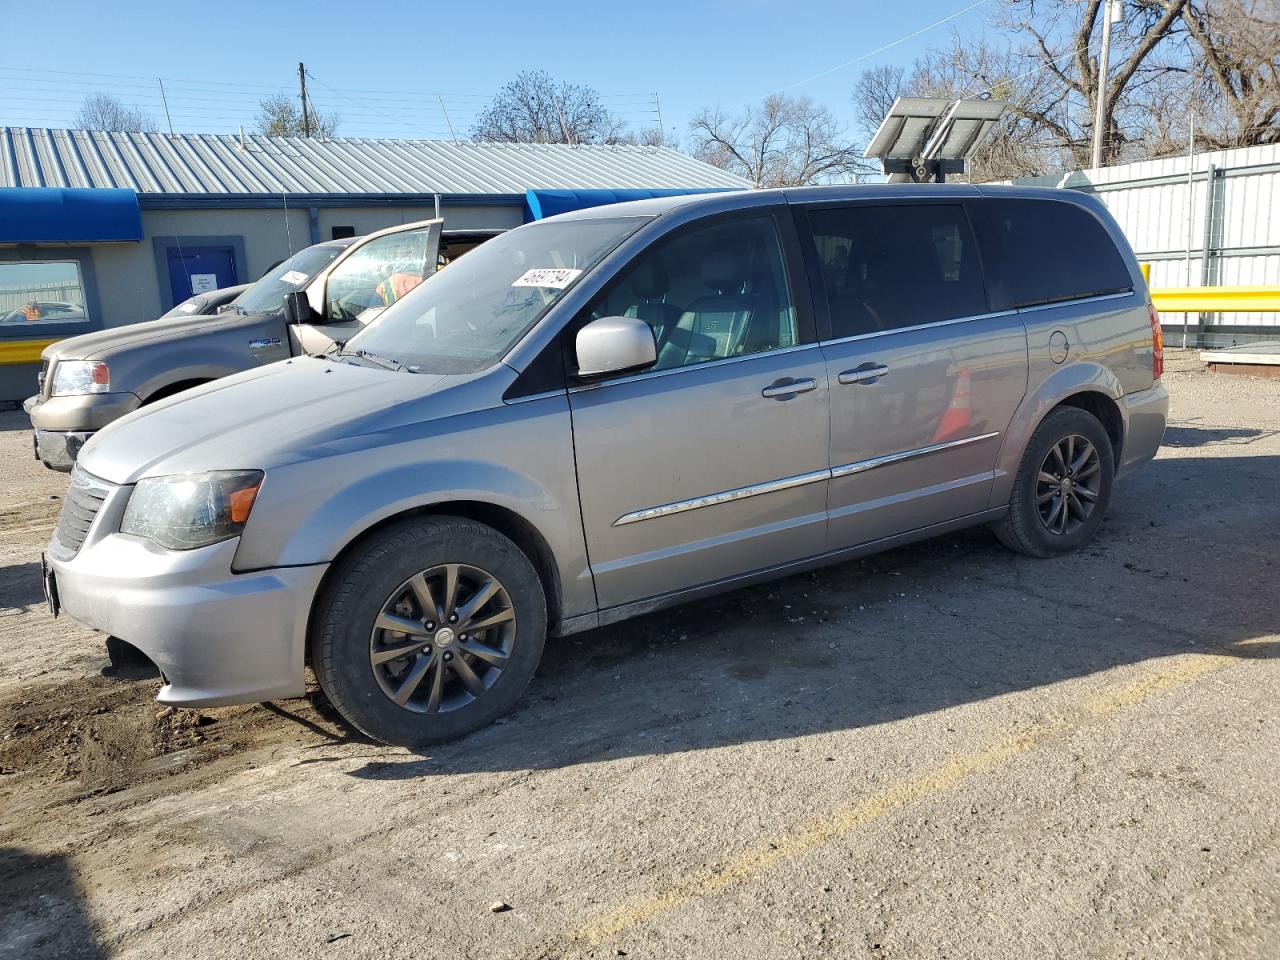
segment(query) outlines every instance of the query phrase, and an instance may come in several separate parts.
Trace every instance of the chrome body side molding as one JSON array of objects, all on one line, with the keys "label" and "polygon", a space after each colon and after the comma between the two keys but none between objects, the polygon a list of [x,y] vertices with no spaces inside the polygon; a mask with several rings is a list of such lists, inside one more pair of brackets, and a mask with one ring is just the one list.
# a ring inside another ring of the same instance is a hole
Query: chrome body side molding
[{"label": "chrome body side molding", "polygon": [[948,441],[832,467],[831,473],[833,479],[865,472],[886,465],[929,455],[940,451],[999,437],[999,430],[980,435]]},{"label": "chrome body side molding", "polygon": [[618,526],[685,512],[705,507],[801,486],[829,479],[830,469],[823,469],[689,499],[642,509],[624,515],[616,520],[613,525]]},{"label": "chrome body side molding", "polygon": [[759,483],[711,494],[637,510],[619,517],[614,523],[614,527],[681,513],[706,507],[869,471],[879,467],[928,455],[944,450],[999,437],[999,430],[985,434],[949,441],[820,470]]}]

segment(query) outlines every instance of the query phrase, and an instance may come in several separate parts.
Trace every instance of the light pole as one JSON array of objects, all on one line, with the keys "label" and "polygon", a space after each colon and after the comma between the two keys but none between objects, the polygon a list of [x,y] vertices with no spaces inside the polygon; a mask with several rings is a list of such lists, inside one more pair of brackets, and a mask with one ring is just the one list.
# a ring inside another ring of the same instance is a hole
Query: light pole
[{"label": "light pole", "polygon": [[1103,144],[1107,129],[1109,117],[1106,104],[1106,99],[1112,24],[1120,22],[1123,18],[1123,0],[1104,0],[1103,29],[1098,74],[1097,102],[1092,147],[1092,168],[1097,169],[1103,166]]}]

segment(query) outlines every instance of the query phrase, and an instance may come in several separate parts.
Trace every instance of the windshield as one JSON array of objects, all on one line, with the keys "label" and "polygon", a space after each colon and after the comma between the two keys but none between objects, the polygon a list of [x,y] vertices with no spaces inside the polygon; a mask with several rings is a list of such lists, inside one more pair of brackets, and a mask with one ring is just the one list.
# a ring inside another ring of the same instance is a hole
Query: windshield
[{"label": "windshield", "polygon": [[494,364],[577,279],[644,222],[645,218],[586,218],[577,220],[528,224],[491,239],[428,278],[346,343],[345,352],[362,351],[399,362],[413,372],[461,373],[478,371]]},{"label": "windshield", "polygon": [[244,313],[266,313],[282,310],[283,299],[286,294],[298,289],[345,250],[345,246],[322,244],[304,249],[276,266],[233,301],[234,306]]}]

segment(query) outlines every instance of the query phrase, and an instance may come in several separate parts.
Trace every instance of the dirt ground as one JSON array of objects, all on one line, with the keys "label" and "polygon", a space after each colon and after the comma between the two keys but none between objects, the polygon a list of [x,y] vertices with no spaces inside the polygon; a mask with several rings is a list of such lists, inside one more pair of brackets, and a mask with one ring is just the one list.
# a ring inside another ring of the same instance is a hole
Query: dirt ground
[{"label": "dirt ground", "polygon": [[553,643],[524,704],[503,722],[423,756],[353,738],[319,697],[273,705],[171,713],[153,703],[157,680],[109,667],[101,637],[45,612],[37,566],[66,482],[33,462],[23,415],[0,417],[0,958],[149,957],[724,957],[961,958],[1280,957],[1280,382],[1202,374],[1190,356],[1171,354],[1173,418],[1159,459],[1121,483],[1097,543],[1055,562],[1016,558],[980,529]]}]

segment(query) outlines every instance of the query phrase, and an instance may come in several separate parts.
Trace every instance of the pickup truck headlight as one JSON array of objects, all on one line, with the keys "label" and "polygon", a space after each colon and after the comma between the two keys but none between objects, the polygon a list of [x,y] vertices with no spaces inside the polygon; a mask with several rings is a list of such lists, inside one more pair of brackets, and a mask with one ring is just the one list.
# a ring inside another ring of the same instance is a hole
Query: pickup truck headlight
[{"label": "pickup truck headlight", "polygon": [[239,536],[245,526],[264,475],[260,470],[214,471],[213,472],[145,478],[137,483],[128,502],[121,526],[121,532],[148,539],[168,549],[185,550],[198,548]]},{"label": "pickup truck headlight", "polygon": [[74,360],[62,360],[55,363],[51,395],[60,396],[106,393],[110,391],[109,369],[106,363],[94,361]]}]

